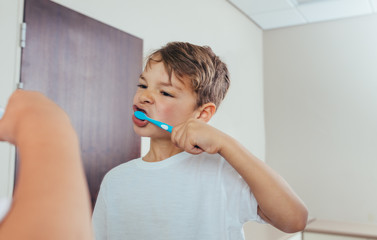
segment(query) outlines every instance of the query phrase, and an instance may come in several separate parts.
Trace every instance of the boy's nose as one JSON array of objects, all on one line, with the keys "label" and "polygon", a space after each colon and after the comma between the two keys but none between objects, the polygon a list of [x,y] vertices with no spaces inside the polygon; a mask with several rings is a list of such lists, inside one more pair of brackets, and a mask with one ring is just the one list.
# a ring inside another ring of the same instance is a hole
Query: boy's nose
[{"label": "boy's nose", "polygon": [[140,102],[145,103],[153,103],[154,101],[153,95],[148,91],[144,91],[140,94],[139,98]]}]

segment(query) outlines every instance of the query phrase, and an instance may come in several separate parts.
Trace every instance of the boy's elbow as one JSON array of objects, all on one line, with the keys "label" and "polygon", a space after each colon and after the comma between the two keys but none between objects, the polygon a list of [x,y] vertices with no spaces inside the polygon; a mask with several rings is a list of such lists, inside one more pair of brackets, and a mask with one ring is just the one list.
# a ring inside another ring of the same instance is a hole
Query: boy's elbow
[{"label": "boy's elbow", "polygon": [[298,220],[285,229],[284,232],[289,233],[294,233],[303,231],[305,228],[307,223],[307,219],[302,219]]},{"label": "boy's elbow", "polygon": [[284,230],[283,228],[282,230],[287,233],[292,233],[299,232],[304,230],[307,224],[308,216],[308,212],[306,208],[295,214],[295,217],[292,217],[291,221],[289,223]]}]

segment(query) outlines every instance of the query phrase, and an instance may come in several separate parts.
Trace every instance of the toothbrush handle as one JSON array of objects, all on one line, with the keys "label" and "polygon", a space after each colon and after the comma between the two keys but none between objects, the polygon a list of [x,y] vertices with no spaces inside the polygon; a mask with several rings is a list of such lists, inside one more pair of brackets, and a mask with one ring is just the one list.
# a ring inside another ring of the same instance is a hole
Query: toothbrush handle
[{"label": "toothbrush handle", "polygon": [[[165,123],[149,118],[147,120],[159,127],[171,133],[173,128],[173,127]],[[196,145],[195,144],[195,148],[201,149],[200,148],[200,147]]]},{"label": "toothbrush handle", "polygon": [[147,119],[151,122],[157,126],[171,133],[173,128],[173,127],[165,123],[152,119]]}]

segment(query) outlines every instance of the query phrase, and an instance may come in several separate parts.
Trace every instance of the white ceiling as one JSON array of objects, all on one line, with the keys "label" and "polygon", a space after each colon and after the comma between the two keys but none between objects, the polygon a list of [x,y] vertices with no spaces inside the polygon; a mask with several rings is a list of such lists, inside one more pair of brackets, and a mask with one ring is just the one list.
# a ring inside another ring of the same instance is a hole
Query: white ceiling
[{"label": "white ceiling", "polygon": [[369,14],[377,13],[377,0],[228,0],[229,2],[240,10],[264,30],[286,27],[324,21],[332,20]]}]

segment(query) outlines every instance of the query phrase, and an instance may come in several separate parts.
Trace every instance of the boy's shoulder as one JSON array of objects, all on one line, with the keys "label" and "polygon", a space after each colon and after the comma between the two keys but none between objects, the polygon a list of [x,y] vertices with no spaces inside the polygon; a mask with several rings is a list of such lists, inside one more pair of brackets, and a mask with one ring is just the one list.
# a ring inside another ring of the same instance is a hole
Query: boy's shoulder
[{"label": "boy's shoulder", "polygon": [[135,168],[136,164],[135,164],[137,160],[141,159],[139,158],[137,158],[121,164],[113,168],[107,172],[104,178],[104,179],[108,180],[124,176],[124,174],[127,174],[127,172],[131,171]]}]

